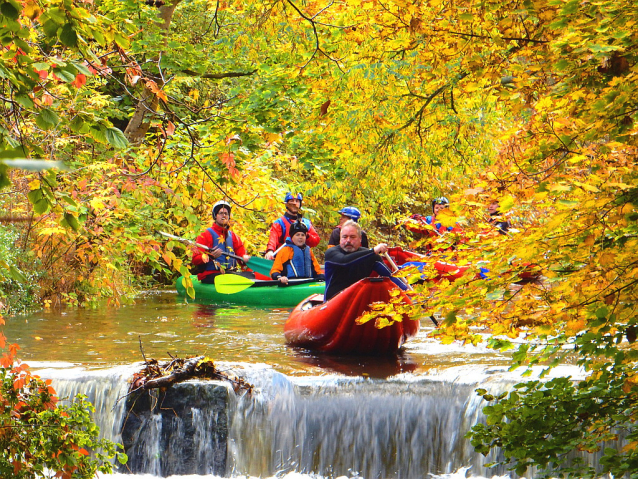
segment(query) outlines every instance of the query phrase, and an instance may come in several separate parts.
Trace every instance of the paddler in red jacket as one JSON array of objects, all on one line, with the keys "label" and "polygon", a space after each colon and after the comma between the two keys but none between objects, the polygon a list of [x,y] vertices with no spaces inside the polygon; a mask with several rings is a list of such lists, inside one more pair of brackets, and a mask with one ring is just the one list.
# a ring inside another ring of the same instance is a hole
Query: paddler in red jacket
[{"label": "paddler in red jacket", "polygon": [[[299,211],[301,207],[303,198],[299,192],[296,196],[289,192],[285,196],[284,201],[286,208],[284,215],[275,221],[270,229],[270,233],[266,251],[265,258],[270,260],[274,259],[274,252],[285,244],[286,238],[290,238],[289,231],[290,225],[299,219]],[[301,219],[308,229],[306,244],[310,247],[316,247],[320,242],[320,238],[309,220],[305,218]]]},{"label": "paddler in red jacket", "polygon": [[241,240],[235,233],[230,231],[231,205],[225,201],[219,201],[212,207],[212,214],[214,221],[213,225],[197,237],[196,242],[210,248],[209,252],[197,248],[193,250],[192,263],[198,267],[198,279],[203,283],[213,283],[216,275],[222,272],[237,272],[239,266],[235,258],[228,257],[223,253],[230,253],[242,257],[245,263],[251,258],[246,254],[246,250]]}]

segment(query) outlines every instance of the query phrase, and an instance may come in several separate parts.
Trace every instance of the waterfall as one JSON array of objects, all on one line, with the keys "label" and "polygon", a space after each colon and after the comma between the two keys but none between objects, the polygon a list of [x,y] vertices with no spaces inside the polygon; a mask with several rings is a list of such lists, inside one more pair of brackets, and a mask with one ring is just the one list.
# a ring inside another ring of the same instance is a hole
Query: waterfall
[{"label": "waterfall", "polygon": [[470,468],[472,476],[489,476],[508,473],[505,469],[488,469],[483,465],[498,458],[478,456],[464,436],[472,426],[483,419],[481,410],[486,403],[473,391],[478,387],[503,392],[521,378],[504,368],[477,365],[452,367],[419,375],[399,374],[388,379],[336,376],[288,377],[263,364],[232,365],[233,370],[254,386],[253,392],[235,394],[227,383],[215,381],[190,381],[173,386],[167,390],[126,396],[133,367],[86,371],[74,369],[40,371],[40,376],[53,378],[55,387],[61,397],[71,397],[79,393],[86,394],[96,407],[95,419],[105,437],[124,444],[130,462],[120,472],[160,476],[200,474],[227,477],[251,476],[280,477],[293,473],[324,477],[359,477],[367,479],[413,479],[450,474]]},{"label": "waterfall", "polygon": [[255,378],[260,380],[258,395],[236,397],[229,441],[229,475],[234,476],[245,475],[260,476],[292,471],[323,476],[358,476],[368,478],[388,478],[407,479],[424,477],[424,473],[440,474],[453,472],[464,466],[472,466],[473,472],[486,472],[483,464],[489,460],[475,454],[464,435],[476,421],[483,405],[474,393],[477,384],[452,383],[430,378],[399,378],[389,381],[354,378],[287,378],[273,371],[270,376],[262,374]]}]

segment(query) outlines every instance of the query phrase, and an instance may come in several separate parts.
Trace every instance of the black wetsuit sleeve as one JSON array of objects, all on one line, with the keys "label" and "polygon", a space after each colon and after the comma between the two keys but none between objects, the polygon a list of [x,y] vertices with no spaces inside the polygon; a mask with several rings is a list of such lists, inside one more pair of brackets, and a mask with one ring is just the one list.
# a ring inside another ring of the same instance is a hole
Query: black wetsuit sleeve
[{"label": "black wetsuit sleeve", "polygon": [[347,253],[337,246],[327,250],[325,256],[326,287],[325,300],[329,299],[339,292],[371,274],[376,263],[383,260],[380,256],[375,254],[373,250],[362,248],[355,252]]},{"label": "black wetsuit sleeve", "polygon": [[369,248],[369,244],[367,234],[364,232],[362,232],[362,235],[361,246],[365,248]]},{"label": "black wetsuit sleeve", "polygon": [[340,247],[337,248],[331,248],[327,250],[324,257],[326,262],[331,262],[340,265],[347,265],[354,262],[359,259],[368,256],[375,256],[380,259],[380,256],[376,255],[372,249],[361,248],[357,251],[351,253],[347,253]]},{"label": "black wetsuit sleeve", "polygon": [[340,241],[340,228],[336,227],[337,228],[334,228],[329,239],[328,244],[332,246],[339,245]]}]

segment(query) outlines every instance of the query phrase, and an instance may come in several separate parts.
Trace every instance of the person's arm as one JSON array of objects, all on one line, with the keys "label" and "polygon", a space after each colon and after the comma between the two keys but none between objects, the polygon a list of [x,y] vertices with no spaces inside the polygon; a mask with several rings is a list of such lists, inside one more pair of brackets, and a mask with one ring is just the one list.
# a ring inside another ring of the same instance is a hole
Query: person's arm
[{"label": "person's arm", "polygon": [[[340,241],[340,228],[336,227],[337,228],[334,228],[329,239],[328,244],[330,246],[334,246],[339,245]],[[362,246],[367,247],[367,245],[363,245],[363,243],[362,242]]]},{"label": "person's arm", "polygon": [[312,225],[311,225],[308,232],[306,236],[306,245],[310,247],[314,247],[318,246],[320,242],[320,238],[318,234]]},{"label": "person's arm", "polygon": [[238,255],[243,257],[247,255],[247,253],[244,245],[242,241],[235,233],[231,231],[232,238],[233,240],[233,244],[234,254]]},{"label": "person's arm", "polygon": [[[199,248],[193,248],[192,253],[193,253],[192,260],[193,265],[199,265],[203,264],[208,263],[209,259],[209,251],[205,251]],[[212,247],[212,237],[208,231],[204,231],[203,233],[199,235],[196,239],[196,243],[201,244],[210,248]]]},{"label": "person's arm", "polygon": [[274,263],[270,271],[271,277],[274,281],[275,280],[279,279],[282,275],[285,263],[291,259],[292,248],[285,247],[275,256]]},{"label": "person's arm", "polygon": [[322,271],[319,263],[311,249],[310,253],[313,265],[313,278],[315,278],[319,280],[324,280],[325,276]]},{"label": "person's arm", "polygon": [[346,253],[340,248],[331,248],[326,251],[325,256],[325,261],[341,265],[345,265],[359,259],[369,255],[375,254],[373,250],[367,249],[361,249],[358,251],[350,253]]},{"label": "person's arm", "polygon": [[266,253],[265,257],[270,260],[274,259],[274,253],[281,245],[279,241],[282,235],[282,231],[281,227],[279,223],[275,222],[271,227],[269,236],[269,240],[267,244]]}]

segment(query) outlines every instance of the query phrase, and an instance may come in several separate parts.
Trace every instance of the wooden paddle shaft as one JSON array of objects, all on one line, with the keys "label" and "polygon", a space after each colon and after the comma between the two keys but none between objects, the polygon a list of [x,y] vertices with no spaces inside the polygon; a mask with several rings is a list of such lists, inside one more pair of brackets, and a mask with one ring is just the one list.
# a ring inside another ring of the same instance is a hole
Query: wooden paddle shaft
[{"label": "wooden paddle shaft", "polygon": [[[386,251],[383,255],[388,261],[394,270],[395,271],[392,271],[393,274],[399,271],[398,267],[387,252]],[[399,278],[407,287],[409,290],[413,290],[413,289],[410,284],[409,284],[405,278]]]}]

